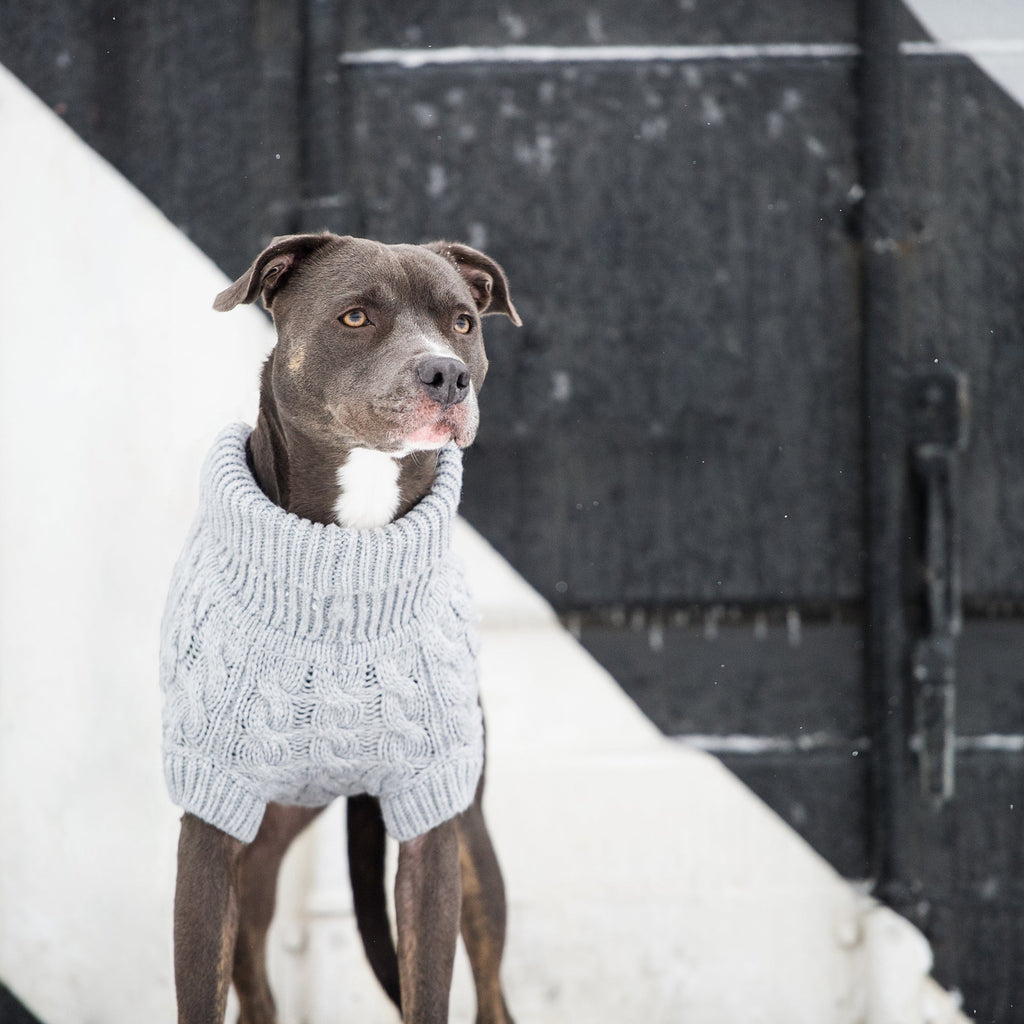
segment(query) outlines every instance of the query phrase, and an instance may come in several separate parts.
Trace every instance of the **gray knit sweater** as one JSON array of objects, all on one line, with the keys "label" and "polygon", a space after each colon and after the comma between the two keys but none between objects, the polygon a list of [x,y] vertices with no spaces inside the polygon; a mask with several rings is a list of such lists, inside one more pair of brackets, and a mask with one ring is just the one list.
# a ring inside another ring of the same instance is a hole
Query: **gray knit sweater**
[{"label": "gray knit sweater", "polygon": [[450,543],[462,477],[461,453],[451,447],[440,451],[433,490],[405,516],[381,529],[359,530],[320,525],[285,512],[264,496],[247,466],[245,447],[250,428],[239,423],[221,433],[203,467],[199,512],[173,575],[162,627],[161,670],[165,775],[172,797],[181,807],[243,841],[254,839],[268,801],[319,807],[337,796],[368,793],[380,798],[386,828],[398,840],[410,839],[457,815],[471,803],[482,769],[483,729],[477,689],[475,616]]}]

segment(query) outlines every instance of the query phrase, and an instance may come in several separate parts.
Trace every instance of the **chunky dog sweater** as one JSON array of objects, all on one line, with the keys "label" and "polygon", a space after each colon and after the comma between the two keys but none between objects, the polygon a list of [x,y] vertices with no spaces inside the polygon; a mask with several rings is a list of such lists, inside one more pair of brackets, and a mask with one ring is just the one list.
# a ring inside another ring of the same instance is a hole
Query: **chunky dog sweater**
[{"label": "chunky dog sweater", "polygon": [[356,530],[306,521],[273,505],[256,484],[246,460],[247,425],[238,424],[222,432],[203,466],[199,511],[173,575],[162,626],[161,669],[165,777],[172,797],[179,806],[243,841],[254,839],[268,802],[321,807],[337,796],[369,793],[379,798],[386,827],[400,841],[422,834],[466,809],[473,798],[483,764],[483,728],[477,690],[475,616],[450,543],[462,477],[461,452],[450,447],[439,452],[435,486],[408,514],[382,529]]}]

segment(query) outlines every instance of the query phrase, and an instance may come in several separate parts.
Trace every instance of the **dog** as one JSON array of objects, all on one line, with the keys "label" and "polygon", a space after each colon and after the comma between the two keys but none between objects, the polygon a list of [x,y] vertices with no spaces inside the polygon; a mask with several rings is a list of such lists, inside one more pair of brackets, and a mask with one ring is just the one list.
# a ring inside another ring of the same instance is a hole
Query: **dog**
[{"label": "dog", "polygon": [[[306,522],[369,531],[404,518],[410,521],[435,484],[444,447],[471,445],[479,423],[478,394],[488,367],[481,330],[483,314],[503,314],[519,326],[505,273],[494,260],[465,244],[438,242],[425,245],[392,245],[324,232],[276,237],[239,279],[217,296],[213,308],[222,312],[261,299],[274,321],[278,339],[262,370],[258,419],[244,447],[245,463],[259,489],[273,506]],[[349,858],[357,922],[371,967],[407,1024],[439,1024],[446,1021],[457,934],[461,931],[470,959],[477,994],[478,1024],[512,1024],[499,977],[506,927],[505,887],[481,808],[483,770],[465,809],[418,835],[400,840],[395,891],[397,950],[391,936],[385,897],[385,823],[379,799],[362,792],[349,796],[347,810]],[[254,838],[248,843],[185,809],[179,836],[174,914],[174,964],[179,1020],[183,1024],[221,1024],[229,988],[234,983],[244,1024],[271,1024],[277,1017],[266,971],[266,937],[273,913],[278,870],[289,845],[327,804],[314,798],[315,804],[268,801]]]}]

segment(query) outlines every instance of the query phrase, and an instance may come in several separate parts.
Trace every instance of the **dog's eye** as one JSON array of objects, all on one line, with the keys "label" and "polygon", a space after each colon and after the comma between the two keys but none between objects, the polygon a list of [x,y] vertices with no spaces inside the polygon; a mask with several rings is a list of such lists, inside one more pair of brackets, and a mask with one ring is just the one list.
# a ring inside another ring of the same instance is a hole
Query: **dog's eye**
[{"label": "dog's eye", "polygon": [[365,311],[360,308],[353,308],[342,314],[339,319],[345,326],[353,328],[358,328],[369,324],[369,320]]},{"label": "dog's eye", "polygon": [[465,314],[459,314],[455,319],[453,324],[455,331],[461,334],[468,334],[472,328],[472,321],[470,317]]}]

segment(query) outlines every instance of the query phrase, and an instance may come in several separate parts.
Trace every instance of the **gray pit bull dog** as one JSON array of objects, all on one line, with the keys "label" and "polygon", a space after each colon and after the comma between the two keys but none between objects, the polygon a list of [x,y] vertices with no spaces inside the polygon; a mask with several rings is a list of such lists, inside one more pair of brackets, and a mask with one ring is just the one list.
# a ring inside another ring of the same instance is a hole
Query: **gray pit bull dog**
[{"label": "gray pit bull dog", "polygon": [[[480,325],[482,314],[503,314],[520,325],[502,268],[486,255],[462,244],[394,245],[326,233],[278,237],[214,303],[221,312],[261,298],[273,317],[279,339],[263,370],[258,418],[246,451],[249,467],[262,492],[277,506],[313,522],[361,529],[382,526],[411,510],[432,488],[439,449],[452,442],[463,449],[474,441],[479,419],[478,393],[488,368]],[[461,927],[477,990],[479,1024],[511,1024],[499,978],[506,912],[502,878],[481,810],[482,775],[472,804],[461,814],[400,845],[395,893],[398,941],[395,949],[386,910],[384,862],[385,832],[378,802],[366,794],[348,800],[349,859],[357,921],[372,968],[406,1022],[445,1023],[456,941]],[[182,819],[174,916],[175,974],[180,1022],[221,1024],[230,983],[235,983],[244,1024],[268,1024],[277,1018],[266,974],[265,943],[274,907],[277,872],[290,842],[323,808],[269,803],[255,839],[247,844],[187,812]]]}]

